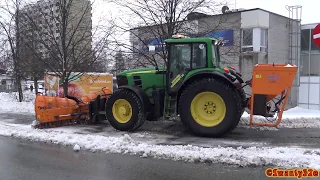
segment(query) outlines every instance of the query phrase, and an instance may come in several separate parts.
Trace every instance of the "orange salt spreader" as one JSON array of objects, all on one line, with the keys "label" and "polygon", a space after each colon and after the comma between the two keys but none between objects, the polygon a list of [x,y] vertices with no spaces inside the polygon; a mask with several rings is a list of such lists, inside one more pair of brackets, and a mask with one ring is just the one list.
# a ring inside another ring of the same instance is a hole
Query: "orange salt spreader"
[{"label": "orange salt spreader", "polygon": [[[250,125],[265,126],[275,127],[280,124],[285,106],[286,106],[287,102],[290,92],[298,67],[294,65],[286,64],[259,64],[253,67],[253,71],[252,78],[248,85],[252,88],[252,93],[250,98],[248,100],[248,106],[247,106],[250,111]],[[258,123],[253,121],[253,116],[256,115],[267,117],[273,117],[276,112],[279,113],[275,123]],[[272,101],[274,102],[274,110],[271,110],[270,102]],[[273,101],[277,98],[277,102]]]},{"label": "orange salt spreader", "polygon": [[64,98],[58,97],[47,96],[39,94],[36,96],[35,103],[35,107],[36,123],[32,125],[35,128],[44,128],[62,126],[62,125],[80,123],[82,122],[89,123],[97,122],[100,117],[105,117],[105,107],[104,105],[108,97],[112,93],[109,89],[103,88],[98,92],[85,96],[80,99],[75,98],[77,97],[68,96]]}]

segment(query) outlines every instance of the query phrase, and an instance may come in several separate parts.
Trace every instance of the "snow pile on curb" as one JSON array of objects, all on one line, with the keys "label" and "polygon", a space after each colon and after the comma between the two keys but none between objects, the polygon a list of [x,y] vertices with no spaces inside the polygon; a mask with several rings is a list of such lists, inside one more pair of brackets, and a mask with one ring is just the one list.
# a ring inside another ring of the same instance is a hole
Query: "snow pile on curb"
[{"label": "snow pile on curb", "polygon": [[34,103],[35,95],[30,92],[25,92],[23,93],[24,97],[23,102],[19,102],[17,93],[6,93],[0,92],[0,102],[1,100],[0,107],[0,112],[7,113],[17,113],[15,114],[25,113],[34,114]]},{"label": "snow pile on curb", "polygon": [[[283,113],[282,120],[281,122],[278,126],[278,128],[320,128],[320,112],[319,110],[315,110],[307,109],[299,107],[295,107],[290,109],[289,109]],[[245,111],[239,123],[239,127],[248,127],[248,125],[250,121],[250,116],[251,115],[246,112]],[[254,116],[253,119],[254,122],[265,123],[276,123],[275,118],[269,118],[268,117],[269,121],[264,117],[260,116]],[[252,128],[257,128],[271,130],[277,130],[277,128],[271,127],[254,127]]]},{"label": "snow pile on curb", "polygon": [[290,168],[303,168],[307,167],[311,168],[320,169],[320,151],[310,150],[312,149],[291,148],[279,147],[275,148],[267,147],[260,148],[254,147],[246,148],[238,147],[237,149],[229,147],[227,148],[218,146],[218,147],[207,148],[189,145],[154,145],[145,141],[141,142],[133,140],[130,136],[126,134],[120,137],[110,137],[95,135],[75,134],[52,130],[45,130],[34,129],[30,126],[25,125],[9,124],[0,123],[0,135],[9,136],[37,141],[46,142],[69,146],[73,147],[77,145],[84,149],[94,151],[102,151],[108,153],[120,153],[138,155],[141,157],[152,157],[162,159],[168,159],[192,162],[221,163],[242,166],[272,166]]}]

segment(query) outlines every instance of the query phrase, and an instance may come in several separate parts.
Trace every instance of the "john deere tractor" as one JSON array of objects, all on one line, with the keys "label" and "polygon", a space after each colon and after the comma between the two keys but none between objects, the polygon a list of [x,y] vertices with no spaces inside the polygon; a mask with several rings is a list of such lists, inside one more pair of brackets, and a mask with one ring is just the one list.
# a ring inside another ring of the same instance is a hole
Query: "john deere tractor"
[{"label": "john deere tractor", "polygon": [[165,44],[168,54],[167,64],[166,67],[137,69],[125,71],[117,75],[118,90],[111,94],[106,103],[106,117],[110,124],[116,129],[122,131],[133,131],[141,127],[146,120],[155,120],[161,117],[165,119],[172,117],[180,116],[182,123],[194,133],[200,136],[204,136],[219,137],[233,130],[237,126],[246,106],[247,100],[246,96],[240,84],[244,83],[239,73],[233,67],[223,68],[220,65],[220,61],[219,46],[223,45],[220,40],[209,38],[196,38],[177,37],[165,40]]}]

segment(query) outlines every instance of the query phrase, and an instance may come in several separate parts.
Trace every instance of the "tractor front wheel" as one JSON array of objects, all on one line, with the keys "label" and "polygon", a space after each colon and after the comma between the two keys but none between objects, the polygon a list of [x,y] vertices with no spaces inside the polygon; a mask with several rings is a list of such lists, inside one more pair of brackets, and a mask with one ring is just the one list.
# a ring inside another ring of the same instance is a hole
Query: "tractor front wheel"
[{"label": "tractor front wheel", "polygon": [[133,131],[137,129],[142,126],[145,121],[145,116],[143,110],[143,105],[138,96],[133,92],[129,90],[125,89],[121,89],[116,91],[115,92],[115,93],[111,95],[108,99],[106,103],[106,117],[111,126],[118,130],[123,131]]},{"label": "tractor front wheel", "polygon": [[196,81],[189,85],[182,93],[179,102],[179,109],[181,120],[193,133],[200,136],[219,137],[224,135],[229,132],[232,127],[240,120],[241,104],[240,106],[241,101],[238,94],[235,89],[231,87],[225,83],[219,80],[212,78],[206,78],[199,81]]}]

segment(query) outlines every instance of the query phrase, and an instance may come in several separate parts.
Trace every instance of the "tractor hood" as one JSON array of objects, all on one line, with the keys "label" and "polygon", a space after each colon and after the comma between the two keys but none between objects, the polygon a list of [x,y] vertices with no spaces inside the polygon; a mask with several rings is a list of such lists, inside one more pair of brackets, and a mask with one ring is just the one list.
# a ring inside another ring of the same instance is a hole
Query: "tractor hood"
[{"label": "tractor hood", "polygon": [[[154,68],[138,68],[140,69],[136,69],[124,71],[118,74],[117,75],[117,83],[119,87],[124,85],[141,87],[143,90],[147,89],[152,90],[149,88],[151,88],[155,86],[161,88],[165,87],[165,78],[166,78],[165,74],[161,73],[157,73],[155,72],[159,71]],[[165,69],[163,67],[159,67],[160,71]],[[148,92],[146,93],[150,93],[152,92]]]},{"label": "tractor hood", "polygon": [[[136,74],[148,74],[155,73],[157,70],[154,68],[140,68],[136,69],[128,70],[122,72],[116,75],[119,76],[130,76]],[[164,70],[164,67],[159,67],[159,70]]]}]

